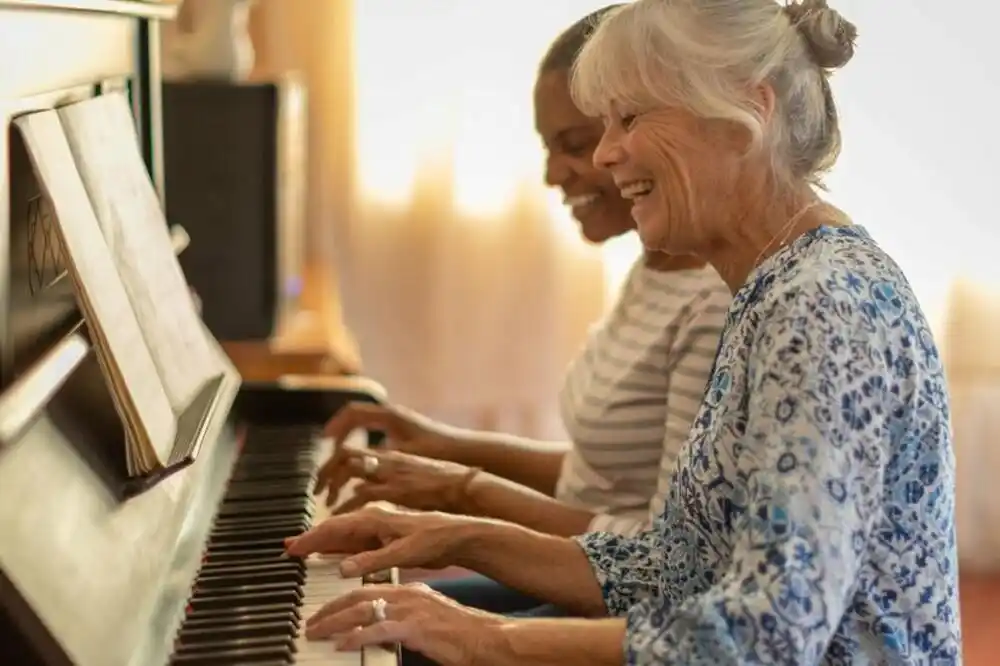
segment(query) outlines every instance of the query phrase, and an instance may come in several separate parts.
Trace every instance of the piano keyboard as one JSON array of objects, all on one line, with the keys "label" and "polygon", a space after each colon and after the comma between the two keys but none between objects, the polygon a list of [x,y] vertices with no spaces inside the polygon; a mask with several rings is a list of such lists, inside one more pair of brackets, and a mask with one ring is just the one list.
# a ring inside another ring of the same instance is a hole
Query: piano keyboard
[{"label": "piano keyboard", "polygon": [[312,491],[316,471],[330,450],[309,431],[298,429],[251,430],[231,476],[226,495],[218,511],[185,617],[177,637],[171,664],[178,666],[273,666],[293,664],[313,666],[397,666],[395,650],[371,647],[361,652],[337,652],[330,641],[305,641],[304,621],[330,599],[362,586],[362,579],[344,579],[338,571],[339,558],[316,557],[303,561],[283,558],[283,540],[324,519],[329,514],[324,504],[313,500]]}]

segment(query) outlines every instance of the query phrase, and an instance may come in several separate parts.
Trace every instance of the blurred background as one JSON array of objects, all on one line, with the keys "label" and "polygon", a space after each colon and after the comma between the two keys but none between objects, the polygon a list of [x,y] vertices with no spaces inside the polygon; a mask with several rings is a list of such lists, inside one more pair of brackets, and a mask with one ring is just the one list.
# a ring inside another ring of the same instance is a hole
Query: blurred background
[{"label": "blurred background", "polygon": [[[556,194],[543,188],[541,144],[533,129],[532,88],[538,62],[549,42],[566,26],[605,3],[593,0],[564,0],[518,5],[455,0],[260,0],[247,6],[248,82],[294,82],[300,92],[302,209],[292,214],[301,233],[285,234],[279,313],[268,346],[324,365],[330,372],[362,372],[384,384],[394,400],[459,425],[498,429],[538,437],[560,437],[555,401],[564,367],[608,302],[639,249],[630,239],[598,249],[585,245]],[[1000,152],[1000,139],[989,120],[1000,86],[991,25],[932,0],[891,3],[839,0],[835,7],[860,27],[858,56],[834,81],[845,137],[844,154],[829,180],[829,198],[846,210],[887,248],[907,272],[935,328],[951,383],[959,472],[959,513],[968,664],[991,664],[988,628],[1000,620],[1000,588],[991,575],[1000,561],[1000,497],[993,489],[1000,459],[1000,269],[993,158]],[[245,356],[244,375],[262,361],[249,337],[233,334],[228,345],[233,358]],[[188,0],[175,30],[184,29],[199,0]]]}]

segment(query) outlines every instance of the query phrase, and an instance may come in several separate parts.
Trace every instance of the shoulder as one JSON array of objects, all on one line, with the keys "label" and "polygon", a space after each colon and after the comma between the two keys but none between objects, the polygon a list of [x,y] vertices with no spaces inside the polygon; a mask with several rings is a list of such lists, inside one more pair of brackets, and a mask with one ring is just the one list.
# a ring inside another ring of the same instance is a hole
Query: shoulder
[{"label": "shoulder", "polygon": [[890,391],[893,402],[918,395],[944,409],[944,379],[941,359],[928,323],[907,279],[899,267],[862,229],[834,229],[805,240],[789,250],[785,258],[757,276],[757,295],[745,305],[742,334],[734,341],[751,349],[751,364],[757,363],[759,380],[775,379],[780,372],[799,385],[811,384],[821,395],[834,396],[839,389],[860,396]]},{"label": "shoulder", "polygon": [[793,247],[784,259],[756,277],[758,291],[754,302],[746,304],[765,323],[790,327],[803,333],[809,329],[825,335],[836,334],[859,337],[873,343],[890,344],[915,342],[926,352],[934,351],[927,321],[911,286],[900,268],[862,229],[827,229]]}]

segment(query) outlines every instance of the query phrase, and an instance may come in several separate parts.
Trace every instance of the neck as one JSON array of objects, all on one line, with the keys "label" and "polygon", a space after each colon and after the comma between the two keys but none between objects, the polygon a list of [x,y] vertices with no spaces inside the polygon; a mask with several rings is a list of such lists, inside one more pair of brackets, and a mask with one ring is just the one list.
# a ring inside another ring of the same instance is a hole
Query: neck
[{"label": "neck", "polygon": [[661,252],[650,250],[645,250],[643,260],[645,266],[653,270],[664,272],[698,269],[703,267],[708,263],[705,259],[691,255],[672,255]]},{"label": "neck", "polygon": [[719,238],[704,255],[734,293],[742,287],[750,273],[762,262],[805,233],[825,224],[829,217],[824,211],[825,205],[810,189],[780,198],[775,202],[762,206],[744,208],[738,219],[734,219],[729,227],[733,232]]}]

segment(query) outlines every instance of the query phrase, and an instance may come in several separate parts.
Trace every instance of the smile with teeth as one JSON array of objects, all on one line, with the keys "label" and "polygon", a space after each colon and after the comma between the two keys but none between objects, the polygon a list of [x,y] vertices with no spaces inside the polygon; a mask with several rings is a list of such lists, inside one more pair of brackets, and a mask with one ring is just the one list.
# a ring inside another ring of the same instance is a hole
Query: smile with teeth
[{"label": "smile with teeth", "polygon": [[649,194],[654,189],[654,182],[651,180],[638,180],[623,184],[620,188],[621,196],[627,199],[637,200]]},{"label": "smile with teeth", "polygon": [[582,208],[594,203],[599,199],[600,195],[598,194],[582,194],[584,195],[566,196],[564,199],[564,204],[571,208]]}]

